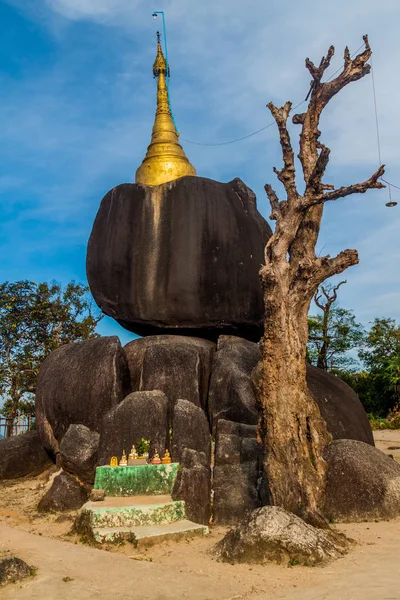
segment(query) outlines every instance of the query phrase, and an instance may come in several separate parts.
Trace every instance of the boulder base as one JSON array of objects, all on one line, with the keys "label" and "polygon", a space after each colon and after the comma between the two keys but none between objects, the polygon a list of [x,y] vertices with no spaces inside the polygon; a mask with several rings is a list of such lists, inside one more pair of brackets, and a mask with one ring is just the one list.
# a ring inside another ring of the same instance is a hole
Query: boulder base
[{"label": "boulder base", "polygon": [[328,531],[315,528],[305,522],[298,517],[282,508],[273,506],[266,506],[253,511],[238,527],[230,531],[215,547],[215,552],[221,561],[233,563],[263,563],[270,562],[311,565],[324,564],[339,557],[347,552],[347,544],[345,539],[338,538]]},{"label": "boulder base", "polygon": [[177,398],[183,398],[202,408],[206,407],[212,360],[216,347],[215,343],[198,338],[175,335],[159,335],[133,340],[124,347],[128,362],[130,371],[132,391],[155,390],[160,390],[165,393],[168,398],[171,411]]},{"label": "boulder base", "polygon": [[30,576],[31,574],[31,570],[29,566],[22,560],[16,557],[8,557],[4,558],[0,558],[0,585],[4,585],[8,583],[14,583]]},{"label": "boulder base", "polygon": [[68,429],[60,445],[60,464],[62,469],[77,476],[80,480],[93,485],[98,456],[99,433],[92,431],[83,425],[72,424]]},{"label": "boulder base", "polygon": [[164,333],[191,335],[215,340],[222,333],[230,333],[258,340],[262,332],[264,306],[258,272],[263,260],[264,247],[271,234],[271,229],[257,209],[255,195],[239,178],[225,184],[205,178],[187,176],[162,185],[151,187],[133,184],[118,185],[104,197],[94,223],[87,250],[87,276],[93,296],[102,310],[126,328],[143,336]]},{"label": "boulder base", "polygon": [[37,432],[33,431],[0,440],[0,481],[4,479],[12,479],[26,476],[27,475],[35,476],[41,473],[53,464],[48,454],[44,448]]},{"label": "boulder base", "polygon": [[103,415],[122,400],[130,392],[129,371],[125,355],[118,338],[115,336],[98,338],[64,345],[50,354],[43,363],[40,369],[36,390],[36,418],[37,428],[42,442],[45,447],[55,453],[59,452],[59,444],[71,424],[82,424],[94,431],[99,431]]},{"label": "boulder base", "polygon": [[53,512],[74,510],[79,508],[87,501],[88,495],[88,488],[71,475],[61,471],[61,475],[56,476],[51,487],[38,503],[38,512]]},{"label": "boulder base", "polygon": [[352,522],[382,519],[388,519],[400,516],[400,465],[381,451],[365,443],[352,440],[335,440],[327,449],[325,458],[328,464],[325,514],[336,521]]},{"label": "boulder base", "polygon": [[151,391],[134,392],[129,395],[117,406],[109,411],[104,417],[101,429],[99,449],[98,465],[108,465],[112,456],[121,457],[124,450],[128,456],[131,449],[132,444],[138,445],[142,438],[150,441],[150,458],[157,451],[162,458],[167,447],[168,433],[168,399],[161,391]]},{"label": "boulder base", "polygon": [[209,461],[203,452],[197,452],[192,449],[184,449],[182,455],[180,466],[172,493],[173,500],[184,500],[188,518],[196,523],[208,525],[211,514],[211,471]]}]

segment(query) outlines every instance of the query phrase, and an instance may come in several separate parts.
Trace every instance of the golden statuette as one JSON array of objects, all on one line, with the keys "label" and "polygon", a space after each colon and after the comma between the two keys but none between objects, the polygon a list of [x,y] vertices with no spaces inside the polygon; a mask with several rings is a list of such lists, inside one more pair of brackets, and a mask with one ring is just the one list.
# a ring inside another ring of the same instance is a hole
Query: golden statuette
[{"label": "golden statuette", "polygon": [[110,466],[113,467],[117,467],[118,465],[118,458],[116,456],[112,456],[110,460]]},{"label": "golden statuette", "polygon": [[124,449],[123,452],[121,460],[119,462],[119,466],[127,466],[127,457]]},{"label": "golden statuette", "polygon": [[172,463],[172,459],[168,450],[169,449],[166,449],[164,457],[162,459],[162,464],[170,464]]},{"label": "golden statuette", "polygon": [[157,55],[153,67],[153,74],[157,80],[157,107],[150,145],[148,147],[146,155],[141,165],[136,172],[136,183],[151,186],[159,185],[188,175],[196,176],[196,171],[189,161],[182,147],[179,143],[179,135],[176,130],[171,113],[166,79],[169,75],[169,69],[162,51],[159,32],[158,34]]},{"label": "golden statuette", "polygon": [[161,460],[157,451],[156,451],[154,456],[151,462],[151,464],[161,464]]}]

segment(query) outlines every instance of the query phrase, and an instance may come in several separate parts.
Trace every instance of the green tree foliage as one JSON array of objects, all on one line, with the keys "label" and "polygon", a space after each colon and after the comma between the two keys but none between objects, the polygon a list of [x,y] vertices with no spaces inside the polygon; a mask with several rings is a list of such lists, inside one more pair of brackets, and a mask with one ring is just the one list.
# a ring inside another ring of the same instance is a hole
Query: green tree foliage
[{"label": "green tree foliage", "polygon": [[97,337],[95,329],[102,316],[94,313],[87,287],[72,281],[64,288],[57,282],[39,284],[26,280],[12,283],[6,282],[0,285],[0,393],[4,401],[2,412],[4,416],[14,419],[17,414],[33,414],[33,399],[39,367],[48,354],[60,346],[70,342]]},{"label": "green tree foliage", "polygon": [[349,351],[360,348],[364,338],[365,333],[361,324],[357,322],[352,311],[337,306],[337,291],[344,281],[335,286],[329,285],[321,287],[317,292],[314,299],[316,304],[322,312],[309,318],[309,329],[308,358],[311,363],[326,371],[353,371],[358,365],[357,359],[349,354]]},{"label": "green tree foliage", "polygon": [[366,366],[368,385],[366,390],[358,390],[359,384],[357,381],[355,387],[367,411],[379,416],[386,416],[400,400],[400,328],[393,319],[385,318],[376,318],[366,338],[364,348],[360,351],[359,356]]}]

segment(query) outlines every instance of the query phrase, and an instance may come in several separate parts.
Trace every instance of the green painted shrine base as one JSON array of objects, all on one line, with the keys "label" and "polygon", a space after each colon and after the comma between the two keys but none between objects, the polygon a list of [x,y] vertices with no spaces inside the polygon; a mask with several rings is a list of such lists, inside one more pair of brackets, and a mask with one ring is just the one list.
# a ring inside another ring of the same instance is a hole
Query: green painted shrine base
[{"label": "green painted shrine base", "polygon": [[91,528],[110,528],[140,526],[148,526],[153,525],[166,524],[185,519],[185,505],[184,501],[173,501],[169,499],[170,501],[159,503],[155,503],[150,500],[147,504],[143,504],[124,506],[101,506],[101,502],[88,502],[82,508],[82,512],[88,511],[89,515],[90,523]]},{"label": "green painted shrine base", "polygon": [[149,464],[137,466],[116,467],[104,466],[97,467],[94,485],[94,489],[103,489],[107,496],[121,496],[150,495],[171,494],[179,467],[178,463],[164,465],[155,465]]}]

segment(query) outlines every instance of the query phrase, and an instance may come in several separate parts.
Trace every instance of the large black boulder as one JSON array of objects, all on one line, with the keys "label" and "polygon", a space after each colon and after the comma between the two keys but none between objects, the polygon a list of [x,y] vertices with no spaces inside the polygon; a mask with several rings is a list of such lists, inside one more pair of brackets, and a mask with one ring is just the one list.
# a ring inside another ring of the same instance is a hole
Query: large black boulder
[{"label": "large black boulder", "polygon": [[99,431],[103,415],[122,400],[130,392],[129,370],[124,352],[117,337],[113,336],[72,343],[62,346],[48,356],[40,368],[36,391],[36,419],[38,432],[44,446],[55,453],[59,452],[59,444],[71,424],[82,424],[94,431]]},{"label": "large black boulder", "polygon": [[204,452],[198,452],[189,448],[183,450],[180,462],[180,467],[172,493],[173,500],[181,500],[185,501],[185,509],[187,517],[194,522],[208,525],[211,514],[211,474],[210,463]]},{"label": "large black boulder", "polygon": [[90,484],[94,482],[95,471],[98,459],[98,450],[100,434],[89,429],[85,426],[80,424],[71,424],[61,442],[60,447],[60,465],[62,469],[79,477],[80,480]]},{"label": "large black boulder", "polygon": [[168,335],[159,335],[133,340],[124,347],[128,362],[130,371],[132,391],[153,390],[161,390],[168,397],[171,411],[175,401],[179,398],[184,398],[197,406],[206,407],[212,361],[216,345],[210,341],[198,338]]},{"label": "large black boulder", "polygon": [[150,458],[157,451],[162,458],[168,445],[168,436],[169,432],[168,421],[168,400],[163,392],[156,390],[152,391],[134,392],[129,395],[119,404],[104,416],[100,435],[98,465],[108,464],[112,455],[120,458],[124,450],[128,454],[133,444],[138,445],[142,438],[150,441]]},{"label": "large black boulder", "polygon": [[87,250],[87,276],[93,296],[102,310],[126,328],[143,336],[161,333],[183,334],[214,339],[221,333],[230,333],[257,340],[262,333],[264,305],[258,272],[263,260],[264,247],[271,234],[270,227],[257,210],[255,194],[238,178],[226,184],[204,178],[187,176],[160,186],[150,187],[133,184],[120,185],[110,191],[103,199],[94,223]]},{"label": "large black boulder", "polygon": [[218,423],[216,439],[215,462],[213,480],[214,499],[213,508],[213,519],[216,524],[221,525],[236,524],[248,513],[261,505],[261,498],[262,446],[257,442],[256,431],[256,426],[237,423],[220,419]]},{"label": "large black boulder", "polygon": [[217,351],[214,355],[208,401],[208,410],[212,426],[213,433],[215,433],[218,420],[223,419],[252,425],[256,425],[258,421],[258,415],[255,402],[254,390],[250,378],[253,370],[260,359],[260,351],[257,344],[234,336],[221,336],[218,340]]},{"label": "large black boulder", "polygon": [[0,480],[19,478],[28,475],[34,476],[39,474],[49,467],[53,464],[48,454],[44,448],[36,431],[33,431],[0,440]]},{"label": "large black boulder", "polygon": [[179,399],[176,403],[174,407],[172,419],[172,441],[171,454],[174,462],[180,462],[185,448],[196,450],[198,452],[204,452],[208,464],[210,464],[211,448],[211,435],[207,417],[202,409],[183,399]]},{"label": "large black boulder", "polygon": [[[223,336],[218,340],[217,351],[214,356],[208,403],[208,409],[214,434],[216,430],[217,423],[220,418],[253,425],[257,423],[258,417],[255,397],[251,381],[251,375],[253,370],[260,358],[260,350],[257,344],[232,336]],[[367,416],[357,395],[347,384],[338,378],[307,364],[307,383],[314,399],[317,403],[331,433],[334,439],[354,439],[374,445],[372,433]]]},{"label": "large black boulder", "polygon": [[63,471],[55,477],[51,486],[39,502],[38,507],[38,512],[53,512],[75,510],[81,507],[87,500],[89,492],[89,488],[73,476]]},{"label": "large black boulder", "polygon": [[328,426],[328,428],[334,439],[352,439],[374,445],[374,441],[372,432],[367,415],[355,391],[338,377],[333,376],[328,373],[310,365],[307,365],[307,383],[313,397],[318,404],[322,415]]},{"label": "large black boulder", "polygon": [[325,514],[336,521],[351,522],[393,518],[400,516],[400,465],[393,459],[371,445],[353,440],[334,440],[327,449],[325,456],[328,465]]}]

